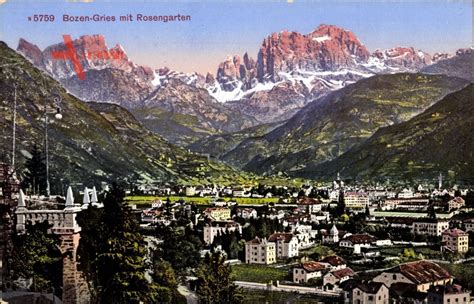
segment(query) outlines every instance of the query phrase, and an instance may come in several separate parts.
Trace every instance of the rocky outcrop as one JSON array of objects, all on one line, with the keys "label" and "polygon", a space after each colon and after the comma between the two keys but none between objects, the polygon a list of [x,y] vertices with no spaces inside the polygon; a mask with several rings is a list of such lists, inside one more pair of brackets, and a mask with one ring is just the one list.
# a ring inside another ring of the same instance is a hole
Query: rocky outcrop
[{"label": "rocky outcrop", "polygon": [[219,66],[217,72],[217,80],[225,91],[232,91],[237,88],[241,88],[243,90],[247,90],[252,87],[252,83],[255,79],[256,73],[256,65],[255,60],[249,57],[247,53],[244,53],[243,59],[238,55],[230,56],[223,62]]},{"label": "rocky outcrop", "polygon": [[372,56],[382,61],[386,66],[394,68],[403,71],[417,71],[425,66],[432,64],[432,57],[427,53],[419,50],[417,51],[412,47],[396,47],[389,49],[383,51],[377,50],[373,52]]},{"label": "rocky outcrop", "polygon": [[34,65],[38,67],[44,67],[43,60],[43,54],[39,47],[21,38],[19,42],[17,50],[24,54],[24,56],[31,60]]},{"label": "rocky outcrop", "polygon": [[267,78],[274,81],[280,80],[279,72],[287,72],[299,69],[310,71],[325,70],[335,70],[339,68],[355,66],[359,62],[366,62],[370,55],[369,51],[362,45],[352,32],[334,26],[326,25],[321,25],[308,35],[303,35],[299,33],[295,32],[284,31],[279,33],[274,33],[266,38],[263,42],[258,54],[257,67],[257,77],[260,82]]},{"label": "rocky outcrop", "polygon": [[70,92],[86,101],[98,101],[116,103],[131,108],[153,91],[154,87],[152,83],[155,76],[153,70],[149,67],[137,65],[130,61],[122,47],[118,44],[112,48],[108,48],[105,39],[102,35],[85,35],[71,41],[75,54],[84,73],[84,79],[79,78],[71,59],[64,55],[68,49],[66,43],[62,42],[48,47],[42,51],[36,46],[21,38],[17,50],[32,61],[34,65],[48,72],[65,86]]}]

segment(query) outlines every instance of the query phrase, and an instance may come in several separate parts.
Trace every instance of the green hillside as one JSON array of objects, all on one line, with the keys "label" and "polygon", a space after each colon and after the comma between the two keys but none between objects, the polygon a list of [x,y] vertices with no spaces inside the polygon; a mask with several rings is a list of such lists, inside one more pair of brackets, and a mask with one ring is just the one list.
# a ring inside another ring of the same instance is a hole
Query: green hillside
[{"label": "green hillside", "polygon": [[441,173],[445,179],[454,182],[474,185],[474,85],[472,84],[457,92],[450,94],[424,112],[406,122],[381,129],[365,142],[351,149],[340,157],[332,161],[298,172],[298,175],[314,178],[331,178],[338,172],[346,178],[361,180],[382,180],[392,179],[409,181],[424,180],[436,181],[437,176]]},{"label": "green hillside", "polygon": [[17,118],[17,168],[20,172],[31,148],[35,144],[43,148],[44,136],[44,127],[43,116],[45,99],[49,110],[54,111],[54,93],[62,97],[62,120],[51,120],[49,125],[51,176],[53,190],[58,188],[60,184],[77,183],[91,184],[103,181],[119,180],[130,181],[138,180],[198,182],[215,181],[238,181],[244,177],[236,171],[220,163],[208,161],[206,157],[191,153],[184,149],[176,147],[143,127],[127,110],[116,105],[85,103],[69,94],[53,79],[37,69],[28,61],[1,42],[0,47],[1,62],[0,83],[2,130],[0,155],[4,161],[9,160],[11,153],[12,116],[14,86],[17,86],[18,113]]},{"label": "green hillside", "polygon": [[406,121],[423,111],[449,93],[460,89],[467,85],[468,81],[462,79],[440,75],[404,74],[380,75],[365,79],[334,92],[321,99],[316,100],[301,110],[283,125],[268,133],[263,136],[255,137],[245,140],[233,150],[223,156],[224,160],[246,170],[261,173],[290,172],[296,172],[308,166],[321,163],[335,158],[371,136],[380,128]]}]

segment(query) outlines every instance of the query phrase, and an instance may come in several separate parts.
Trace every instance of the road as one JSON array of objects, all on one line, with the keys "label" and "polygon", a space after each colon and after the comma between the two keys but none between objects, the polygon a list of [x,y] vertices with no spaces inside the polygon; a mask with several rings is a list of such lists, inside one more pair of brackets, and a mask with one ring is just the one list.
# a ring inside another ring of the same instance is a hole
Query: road
[{"label": "road", "polygon": [[244,288],[251,289],[266,290],[270,289],[274,291],[289,292],[295,292],[303,294],[313,294],[318,295],[324,297],[339,297],[341,293],[333,291],[326,291],[313,287],[308,287],[288,285],[284,285],[280,284],[276,286],[263,283],[248,282],[244,281],[235,281],[234,283],[238,286]]},{"label": "road", "polygon": [[187,286],[183,285],[179,285],[178,287],[178,291],[181,295],[185,296],[188,304],[196,304],[198,303],[198,299],[195,293],[188,288]]}]

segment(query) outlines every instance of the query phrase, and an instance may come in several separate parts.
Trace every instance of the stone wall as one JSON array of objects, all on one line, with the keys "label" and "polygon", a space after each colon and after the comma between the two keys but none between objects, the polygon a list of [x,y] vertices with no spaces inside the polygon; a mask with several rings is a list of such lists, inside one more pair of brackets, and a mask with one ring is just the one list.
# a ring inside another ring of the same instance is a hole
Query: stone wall
[{"label": "stone wall", "polygon": [[88,289],[87,283],[82,272],[77,269],[77,249],[79,245],[80,233],[75,233],[73,234],[65,234],[61,235],[61,251],[63,255],[63,291],[62,300],[64,304],[85,304],[90,302],[90,295]]}]

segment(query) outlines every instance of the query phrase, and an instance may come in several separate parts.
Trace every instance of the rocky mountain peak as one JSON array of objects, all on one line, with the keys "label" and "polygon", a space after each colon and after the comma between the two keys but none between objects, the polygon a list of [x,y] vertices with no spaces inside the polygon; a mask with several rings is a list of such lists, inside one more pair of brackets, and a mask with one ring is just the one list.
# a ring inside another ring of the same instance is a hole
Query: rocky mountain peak
[{"label": "rocky mountain peak", "polygon": [[22,53],[28,58],[32,61],[35,66],[42,66],[43,62],[43,56],[42,52],[38,46],[29,42],[26,40],[22,38],[20,38],[18,45],[17,50]]},{"label": "rocky mountain peak", "polygon": [[260,82],[267,78],[273,81],[277,81],[280,79],[279,72],[285,73],[296,70],[317,71],[336,70],[342,68],[355,66],[357,62],[366,62],[370,55],[367,49],[359,41],[353,33],[338,27],[329,25],[321,25],[308,35],[304,35],[296,32],[283,31],[279,33],[274,33],[267,37],[263,42],[258,55],[257,67],[258,71],[257,76]]},{"label": "rocky mountain peak", "polygon": [[431,55],[427,53],[420,50],[416,51],[413,47],[408,47],[398,46],[393,48],[389,49],[383,51],[378,49],[373,52],[372,55],[373,57],[378,59],[388,66],[404,70],[412,71],[416,71],[433,62]]}]

